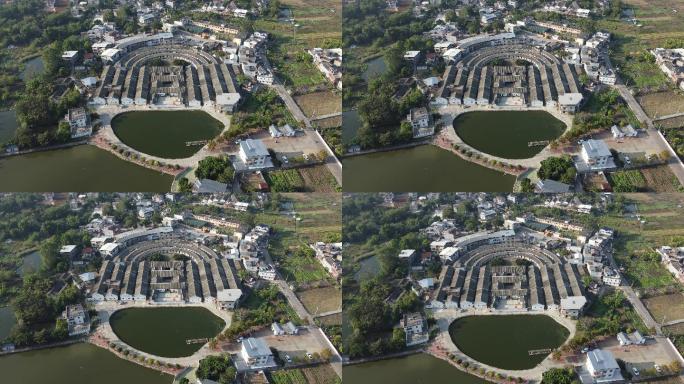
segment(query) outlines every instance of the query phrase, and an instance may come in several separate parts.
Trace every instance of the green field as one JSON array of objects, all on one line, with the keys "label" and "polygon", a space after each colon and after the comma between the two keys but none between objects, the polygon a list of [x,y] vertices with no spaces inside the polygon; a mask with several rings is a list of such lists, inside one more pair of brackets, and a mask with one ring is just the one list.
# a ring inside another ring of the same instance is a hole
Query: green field
[{"label": "green field", "polygon": [[644,177],[639,170],[622,170],[610,174],[611,183],[613,187],[614,192],[634,192],[643,191],[647,187],[645,178]]},{"label": "green field", "polygon": [[269,172],[264,175],[270,187],[273,192],[304,192],[304,181],[297,169],[288,169],[286,170],[280,170]]},{"label": "green field", "polygon": [[677,194],[667,194],[663,193],[653,194],[626,194],[628,201],[635,203],[639,216],[644,222],[640,222],[633,216],[620,213],[603,215],[599,217],[599,225],[614,228],[617,232],[617,238],[614,243],[614,257],[618,264],[625,268],[624,276],[638,289],[663,289],[667,287],[677,286],[676,281],[660,262],[660,258],[654,249],[663,245],[674,245],[684,238],[684,205],[684,197]]}]

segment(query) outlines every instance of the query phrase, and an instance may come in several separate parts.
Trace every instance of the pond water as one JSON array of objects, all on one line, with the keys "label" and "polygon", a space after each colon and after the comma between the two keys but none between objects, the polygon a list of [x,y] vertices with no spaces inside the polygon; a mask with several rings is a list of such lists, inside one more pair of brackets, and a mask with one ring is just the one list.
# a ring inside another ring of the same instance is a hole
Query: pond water
[{"label": "pond water", "polygon": [[4,339],[8,337],[12,328],[16,322],[16,318],[13,311],[11,307],[8,306],[4,307],[0,307],[0,343]]},{"label": "pond water", "polygon": [[405,192],[452,192],[456,191],[465,192],[473,191],[492,192],[501,191],[508,192],[512,191],[515,177],[468,162],[450,152],[432,145],[423,145],[411,148],[349,157],[343,159],[343,172],[344,183],[343,188],[345,192],[380,192],[384,191]]},{"label": "pond water", "polygon": [[40,252],[37,250],[24,255],[22,265],[18,268],[17,273],[22,277],[28,273],[31,273],[39,271],[42,263],[42,258],[41,260]]},{"label": "pond water", "polygon": [[475,111],[459,115],[454,121],[454,128],[459,137],[467,144],[485,153],[508,159],[520,159],[533,157],[544,148],[547,144],[529,146],[529,142],[552,140],[558,138],[564,131],[566,127],[564,123],[554,117],[550,113],[543,111]]},{"label": "pond water", "polygon": [[18,127],[18,123],[16,117],[16,112],[13,110],[6,111],[0,111],[0,145],[5,143],[13,138]]},{"label": "pond water", "polygon": [[163,173],[145,168],[121,159],[106,151],[90,145],[81,145],[71,148],[39,152],[0,159],[0,192],[86,192],[91,191],[128,192],[162,192],[169,191],[173,177]]},{"label": "pond water", "polygon": [[85,342],[64,347],[37,350],[28,352],[18,353],[0,357],[0,369],[5,383],[86,384],[118,384],[122,383],[171,384],[173,380],[172,376],[136,364],[119,358],[110,352]]},{"label": "pond water", "polygon": [[381,75],[385,73],[387,68],[383,55],[379,57],[375,58],[366,62],[367,67],[365,71],[363,72],[361,76],[364,80],[368,81],[368,80]]},{"label": "pond water", "polygon": [[567,339],[570,331],[550,317],[545,315],[490,315],[488,316],[470,316],[457,319],[450,325],[449,332],[452,339],[460,351],[480,362],[503,369],[520,370],[533,368],[544,360],[551,353],[529,355],[527,351],[547,348],[554,349],[562,345]]},{"label": "pond water", "polygon": [[109,320],[113,330],[122,341],[141,351],[164,357],[177,357],[190,356],[202,347],[204,343],[186,344],[187,339],[213,338],[224,328],[225,322],[205,308],[197,307],[170,307],[168,308],[133,308],[121,310],[114,313]]},{"label": "pond water", "polygon": [[380,272],[380,264],[379,260],[377,256],[372,256],[359,260],[359,269],[355,272],[354,277],[357,281],[373,278],[375,276]]},{"label": "pond water", "polygon": [[185,145],[189,142],[208,140],[217,136],[223,130],[224,125],[205,112],[201,111],[135,111],[120,114],[114,117],[111,123],[114,132],[123,143],[143,153],[168,159],[186,158],[197,152],[204,144]]},{"label": "pond water", "polygon": [[356,110],[352,110],[348,111],[344,111],[342,114],[343,121],[342,122],[342,139],[345,144],[351,144],[357,134],[358,129],[360,128],[362,123],[359,115]]},{"label": "pond water", "polygon": [[343,370],[344,383],[365,384],[388,383],[397,384],[440,384],[444,383],[465,384],[483,384],[487,382],[479,378],[461,371],[442,360],[426,354],[421,353],[404,357],[377,361],[349,366],[345,366]]},{"label": "pond water", "polygon": [[37,56],[24,62],[24,70],[20,73],[19,77],[25,81],[29,80],[34,77],[43,73],[45,69],[43,60],[42,56]]}]

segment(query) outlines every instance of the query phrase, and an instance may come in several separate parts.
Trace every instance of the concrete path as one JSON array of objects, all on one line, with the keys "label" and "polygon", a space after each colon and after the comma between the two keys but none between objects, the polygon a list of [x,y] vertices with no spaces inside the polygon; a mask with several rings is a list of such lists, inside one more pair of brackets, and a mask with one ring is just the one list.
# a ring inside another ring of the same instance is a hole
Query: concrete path
[{"label": "concrete path", "polygon": [[129,349],[136,352],[139,355],[166,363],[175,364],[179,364],[183,366],[198,366],[200,360],[210,355],[215,355],[217,352],[209,348],[208,342],[191,356],[174,358],[157,356],[146,352],[141,351],[127,344],[123,341],[119,339],[112,329],[109,320],[112,314],[119,310],[130,308],[154,308],[177,307],[200,307],[208,309],[214,314],[224,320],[226,324],[222,332],[229,328],[232,321],[232,312],[222,311],[209,303],[195,304],[167,305],[157,305],[145,303],[137,303],[131,302],[125,305],[121,305],[116,302],[105,302],[96,304],[95,309],[97,310],[100,323],[95,331],[95,333],[114,343],[124,345]]},{"label": "concrete path", "polygon": [[334,117],[341,116],[342,116],[342,112],[334,112],[336,113],[324,114],[326,115],[315,116],[310,119],[312,121],[322,120]]},{"label": "concrete path", "polygon": [[670,114],[669,115],[661,116],[653,119],[653,121],[660,121],[678,117],[680,117],[684,116],[684,112],[680,113]]},{"label": "concrete path", "polygon": [[553,360],[550,355],[534,368],[523,370],[511,370],[496,368],[475,360],[471,358],[459,350],[452,340],[449,333],[449,325],[455,320],[462,317],[481,315],[534,315],[543,314],[549,316],[569,330],[570,333],[566,342],[573,338],[576,332],[576,325],[575,321],[565,318],[556,311],[541,311],[537,312],[527,311],[488,311],[466,310],[443,309],[435,312],[434,316],[439,327],[439,333],[433,343],[438,349],[448,353],[454,354],[465,361],[471,361],[484,368],[488,371],[492,371],[503,374],[507,376],[520,377],[534,382],[540,381],[543,373],[551,368],[565,366],[565,363]]},{"label": "concrete path", "polygon": [[[338,310],[334,310],[321,313],[315,315],[315,317],[324,317],[340,313],[342,313],[342,310],[340,309],[336,309]],[[680,320],[683,321],[684,321],[684,320]]]}]

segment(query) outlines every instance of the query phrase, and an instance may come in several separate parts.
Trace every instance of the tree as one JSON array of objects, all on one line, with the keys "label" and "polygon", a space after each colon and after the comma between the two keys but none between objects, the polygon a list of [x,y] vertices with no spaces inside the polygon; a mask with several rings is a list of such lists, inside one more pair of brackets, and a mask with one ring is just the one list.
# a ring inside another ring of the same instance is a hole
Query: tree
[{"label": "tree", "polygon": [[195,174],[198,179],[206,179],[215,180],[224,183],[231,183],[234,175],[234,169],[230,160],[226,157],[216,157],[210,156],[201,160],[198,164]]},{"label": "tree", "polygon": [[562,157],[550,157],[542,161],[539,169],[537,173],[540,179],[549,179],[562,182],[568,184],[573,184],[577,173],[572,160],[569,156],[564,156]]},{"label": "tree", "polygon": [[189,181],[188,178],[184,177],[180,179],[178,184],[179,188],[179,192],[186,193],[191,193],[192,191],[192,186]]},{"label": "tree", "polygon": [[218,356],[209,356],[201,360],[200,361],[196,373],[197,378],[206,379],[217,381],[220,380],[221,383],[232,383],[235,377],[235,371],[230,369],[232,368],[232,362],[229,356],[225,355]]},{"label": "tree", "polygon": [[542,384],[578,384],[579,382],[575,373],[572,368],[553,368],[543,373],[542,378]]}]

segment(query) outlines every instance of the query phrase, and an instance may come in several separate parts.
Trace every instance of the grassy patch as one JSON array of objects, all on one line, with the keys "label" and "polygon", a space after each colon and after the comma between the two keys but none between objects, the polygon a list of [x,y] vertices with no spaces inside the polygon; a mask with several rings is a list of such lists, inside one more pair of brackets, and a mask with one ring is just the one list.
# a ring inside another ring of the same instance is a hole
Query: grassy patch
[{"label": "grassy patch", "polygon": [[329,91],[320,91],[297,96],[296,95],[295,100],[305,114],[310,117],[327,115],[334,113],[341,113],[342,109],[342,99],[340,95],[328,90]]},{"label": "grassy patch", "polygon": [[307,192],[336,192],[340,191],[340,187],[336,180],[325,165],[318,165],[318,166],[299,168],[298,171],[304,183],[304,190]]},{"label": "grassy patch", "polygon": [[265,178],[273,192],[304,192],[304,181],[299,173],[297,169],[287,169],[283,170],[272,171],[265,174]]},{"label": "grassy patch", "polygon": [[341,299],[341,292],[339,288],[332,286],[329,287],[315,288],[297,292],[297,296],[299,297],[303,304],[310,313],[314,315],[340,309],[342,304]]},{"label": "grassy patch", "polygon": [[671,294],[651,297],[642,300],[656,321],[661,322],[661,321],[666,322],[680,319],[684,319],[684,296],[680,293]]}]

